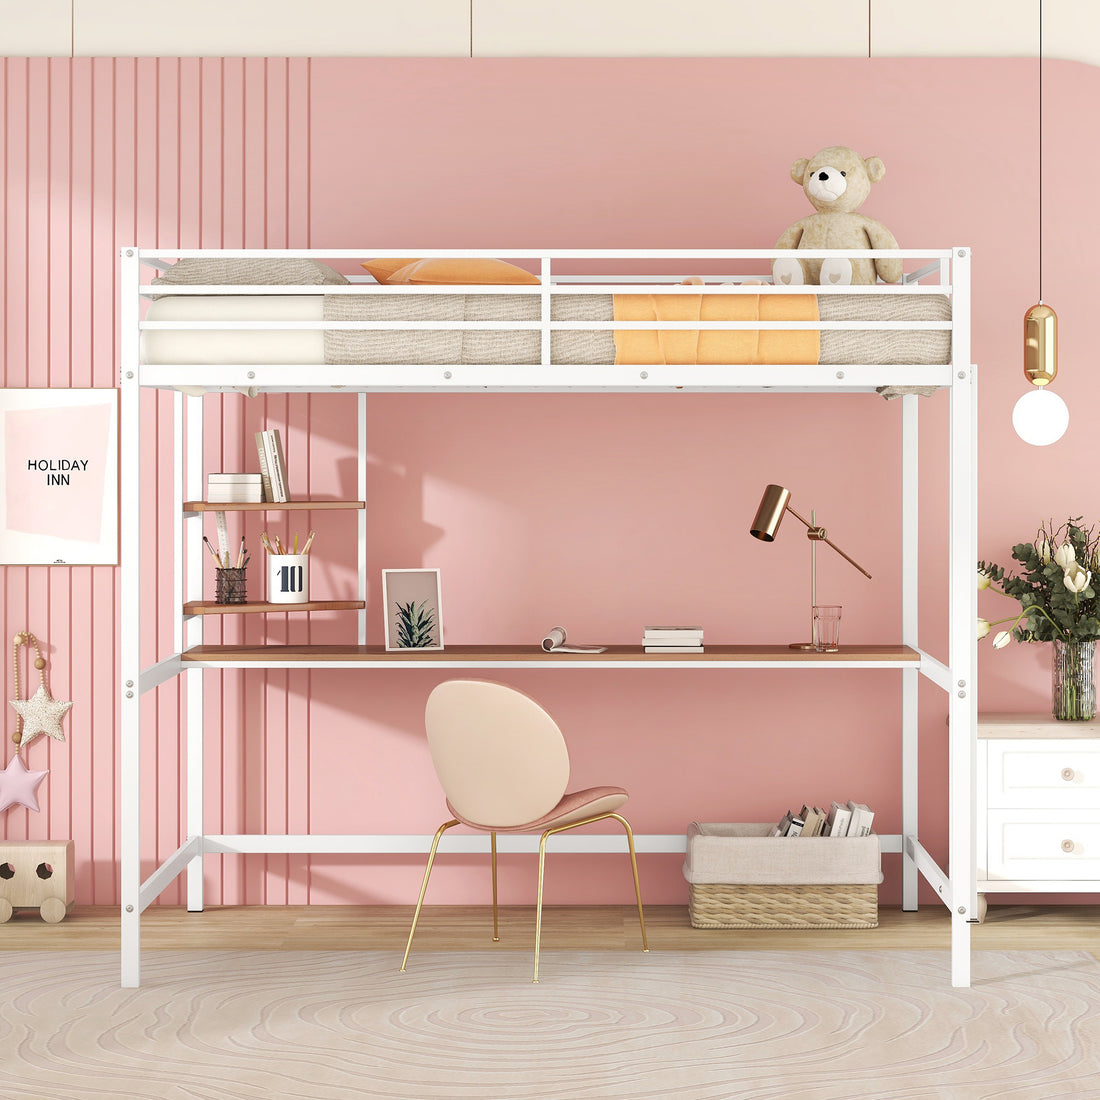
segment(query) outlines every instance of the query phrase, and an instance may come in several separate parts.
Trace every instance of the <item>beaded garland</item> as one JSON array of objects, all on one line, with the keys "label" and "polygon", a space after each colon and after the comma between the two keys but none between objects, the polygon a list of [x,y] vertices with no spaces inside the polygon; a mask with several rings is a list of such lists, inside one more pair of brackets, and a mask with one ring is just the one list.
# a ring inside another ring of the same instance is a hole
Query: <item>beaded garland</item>
[{"label": "beaded garland", "polygon": [[[16,731],[11,739],[21,748],[43,733],[62,743],[66,739],[60,725],[61,718],[73,707],[73,702],[53,700],[48,692],[45,673],[46,661],[42,656],[38,641],[30,631],[22,631],[13,636],[13,678],[16,697],[9,701],[18,714]],[[37,656],[33,663],[40,675],[40,684],[33,696],[21,700],[18,658],[21,645],[33,646]]]}]

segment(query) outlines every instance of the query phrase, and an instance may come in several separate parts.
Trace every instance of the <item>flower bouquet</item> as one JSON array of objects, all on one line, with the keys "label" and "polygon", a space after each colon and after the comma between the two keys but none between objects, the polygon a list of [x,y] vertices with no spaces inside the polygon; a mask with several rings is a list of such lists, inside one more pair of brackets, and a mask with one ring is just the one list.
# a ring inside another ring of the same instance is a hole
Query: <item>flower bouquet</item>
[{"label": "flower bouquet", "polygon": [[1014,545],[1011,556],[1021,566],[1017,575],[1007,575],[1005,569],[992,562],[978,561],[978,588],[991,589],[1020,602],[1020,614],[993,621],[978,618],[978,638],[988,636],[993,626],[1011,622],[1012,626],[995,634],[992,645],[1002,649],[1013,637],[1020,642],[1053,642],[1052,710],[1056,719],[1091,720],[1095,710],[1093,659],[1096,639],[1100,636],[1100,599],[1092,585],[1093,573],[1100,565],[1100,540],[1093,528],[1085,527],[1078,516],[1055,528],[1053,521],[1041,525],[1033,542]]}]

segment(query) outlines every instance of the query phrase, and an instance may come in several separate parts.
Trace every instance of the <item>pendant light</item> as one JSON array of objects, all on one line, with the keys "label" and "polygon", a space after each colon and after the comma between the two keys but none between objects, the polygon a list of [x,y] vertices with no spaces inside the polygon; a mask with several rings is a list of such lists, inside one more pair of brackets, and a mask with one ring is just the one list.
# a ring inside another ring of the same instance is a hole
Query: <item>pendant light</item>
[{"label": "pendant light", "polygon": [[1042,301],[1043,254],[1043,1],[1039,0],[1039,166],[1039,301],[1026,312],[1024,320],[1024,375],[1035,388],[1030,390],[1016,402],[1012,414],[1013,426],[1020,438],[1031,445],[1042,446],[1052,444],[1062,437],[1068,427],[1069,413],[1064,400],[1047,388],[1057,374],[1057,316],[1054,310]]}]

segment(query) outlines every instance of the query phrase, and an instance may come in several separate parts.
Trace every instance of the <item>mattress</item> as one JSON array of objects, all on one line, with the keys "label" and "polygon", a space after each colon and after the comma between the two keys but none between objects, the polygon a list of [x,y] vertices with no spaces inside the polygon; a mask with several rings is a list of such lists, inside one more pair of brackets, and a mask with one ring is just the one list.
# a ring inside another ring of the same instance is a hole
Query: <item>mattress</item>
[{"label": "mattress", "polygon": [[[540,362],[541,340],[539,331],[456,330],[153,330],[142,332],[142,362],[161,365],[400,364],[437,365],[470,364],[534,365]],[[145,320],[158,321],[450,321],[539,320],[541,304],[539,295],[481,294],[317,295],[166,296],[151,302]],[[832,365],[944,364],[950,361],[949,330],[880,329],[876,330],[823,329],[819,362]],[[833,294],[818,296],[821,322],[866,321],[951,321],[950,301],[945,295],[892,293],[887,295]],[[612,364],[616,361],[613,329],[560,331],[551,333],[551,362],[559,364]],[[566,321],[614,321],[612,294],[555,294],[551,296],[551,319]]]}]

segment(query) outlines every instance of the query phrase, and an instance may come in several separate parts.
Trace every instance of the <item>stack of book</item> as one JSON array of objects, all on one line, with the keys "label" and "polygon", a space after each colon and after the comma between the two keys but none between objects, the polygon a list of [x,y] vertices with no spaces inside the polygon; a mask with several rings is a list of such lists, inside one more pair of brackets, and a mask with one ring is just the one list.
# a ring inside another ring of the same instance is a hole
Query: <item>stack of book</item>
[{"label": "stack of book", "polygon": [[216,473],[210,472],[208,476],[207,501],[211,503],[246,503],[263,501],[263,488],[261,475],[257,473]]},{"label": "stack of book", "polygon": [[703,631],[701,627],[656,626],[644,628],[643,646],[646,653],[703,653]]},{"label": "stack of book", "polygon": [[819,807],[804,805],[798,815],[789,810],[769,834],[774,837],[809,837],[818,836],[841,837],[861,837],[870,835],[874,814],[867,805],[849,801],[845,804],[832,801],[828,813]]},{"label": "stack of book", "polygon": [[276,503],[289,502],[291,498],[288,489],[286,464],[279,430],[275,429],[255,433],[255,437],[261,473],[264,495],[263,500]]}]

